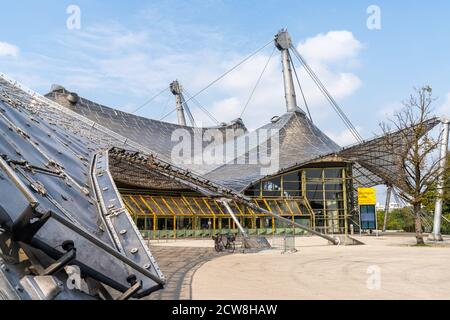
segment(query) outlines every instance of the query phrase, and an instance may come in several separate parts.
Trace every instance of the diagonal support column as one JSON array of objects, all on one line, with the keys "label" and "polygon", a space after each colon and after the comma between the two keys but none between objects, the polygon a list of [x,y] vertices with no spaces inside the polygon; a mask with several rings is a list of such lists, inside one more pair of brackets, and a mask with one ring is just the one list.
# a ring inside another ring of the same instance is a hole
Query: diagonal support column
[{"label": "diagonal support column", "polygon": [[390,202],[392,190],[392,186],[390,185],[388,185],[387,190],[385,207],[384,220],[382,232],[386,232],[388,216],[390,208]]},{"label": "diagonal support column", "polygon": [[233,211],[229,204],[229,199],[224,198],[220,200],[219,200],[225,207],[232,218],[238,227],[238,228],[244,237],[244,238],[248,238],[248,234],[247,233],[240,223]]},{"label": "diagonal support column", "polygon": [[442,119],[441,147],[440,154],[440,161],[439,176],[437,184],[437,197],[435,207],[434,219],[433,228],[433,232],[429,236],[429,240],[436,241],[442,241],[443,239],[441,233],[441,224],[442,212],[444,189],[444,183],[447,153],[448,152],[449,130],[449,125],[450,121],[447,119]]}]

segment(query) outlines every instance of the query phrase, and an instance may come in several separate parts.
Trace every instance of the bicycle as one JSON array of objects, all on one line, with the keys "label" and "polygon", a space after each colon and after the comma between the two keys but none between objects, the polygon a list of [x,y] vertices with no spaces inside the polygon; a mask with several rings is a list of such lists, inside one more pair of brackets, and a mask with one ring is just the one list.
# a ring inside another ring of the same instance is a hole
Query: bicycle
[{"label": "bicycle", "polygon": [[233,235],[227,235],[226,238],[226,243],[224,243],[223,236],[221,235],[217,235],[219,236],[214,236],[212,237],[215,243],[215,248],[216,252],[222,252],[226,250],[230,253],[234,253],[235,249],[235,243],[236,237]]}]

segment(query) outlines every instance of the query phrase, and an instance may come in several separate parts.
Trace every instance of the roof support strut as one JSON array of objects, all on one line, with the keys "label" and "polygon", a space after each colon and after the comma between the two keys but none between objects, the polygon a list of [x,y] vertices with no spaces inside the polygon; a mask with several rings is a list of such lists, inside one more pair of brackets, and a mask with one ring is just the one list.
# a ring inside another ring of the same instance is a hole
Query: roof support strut
[{"label": "roof support strut", "polygon": [[222,198],[220,201],[225,207],[232,218],[236,224],[240,231],[244,237],[244,238],[248,238],[248,234],[247,233],[240,223],[230,206],[229,203],[231,200],[226,198]]}]

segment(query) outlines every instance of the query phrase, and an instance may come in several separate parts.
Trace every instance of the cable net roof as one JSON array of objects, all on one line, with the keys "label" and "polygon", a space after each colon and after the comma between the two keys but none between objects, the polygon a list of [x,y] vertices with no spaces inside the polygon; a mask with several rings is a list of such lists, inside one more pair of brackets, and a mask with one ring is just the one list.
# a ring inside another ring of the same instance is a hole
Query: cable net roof
[{"label": "cable net roof", "polygon": [[[256,159],[260,159],[268,154],[279,152],[279,158],[275,153],[278,163],[273,173],[288,167],[292,167],[323,155],[338,151],[341,148],[327,136],[308,119],[303,112],[291,112],[283,115],[275,122],[265,125],[256,131],[261,132],[270,131],[275,139],[271,139],[271,143],[263,143],[252,149],[246,154],[241,155],[232,161],[219,167],[206,175],[209,178],[220,181],[224,184],[236,190],[243,190],[250,184],[266,175],[262,169],[269,170],[270,166],[260,162],[256,164],[246,164],[245,158]],[[243,139],[252,134],[250,133],[237,139]],[[276,143],[276,147],[271,144]]]},{"label": "cable net roof", "polygon": [[[406,178],[402,169],[400,157],[407,152],[408,147],[414,139],[413,128],[411,127],[366,141],[356,145],[345,148],[337,154],[340,156],[358,164],[354,169],[356,179],[361,181],[360,183],[365,186],[373,186],[382,183],[386,183],[395,186],[404,191],[409,190],[405,184]],[[437,118],[426,120],[424,124],[425,128],[424,133],[431,130],[441,121]]]},{"label": "cable net roof", "polygon": [[[61,88],[46,95],[61,105],[97,123],[146,148],[161,159],[183,168],[236,191],[242,191],[256,181],[316,162],[353,162],[352,172],[356,185],[368,187],[388,183],[404,190],[401,180],[397,178],[401,174],[397,156],[388,151],[385,137],[379,137],[345,148],[340,147],[309,120],[302,111],[286,113],[253,132],[248,132],[240,120],[233,122],[226,126],[216,127],[224,132],[228,129],[242,129],[242,135],[227,141],[225,133],[223,142],[225,149],[237,146],[245,146],[244,150],[234,150],[234,156],[224,163],[214,164],[182,164],[171,161],[171,150],[178,143],[171,140],[171,136],[174,131],[181,128],[189,131],[195,139],[200,139],[207,128],[184,127],[174,124],[140,117],[104,106],[83,98],[75,105],[70,103],[67,98],[69,92]],[[392,133],[389,141],[398,144],[398,149],[408,146],[407,135]],[[272,167],[273,163],[264,164],[259,160],[273,153],[279,152],[276,166]],[[440,120],[432,119],[426,122],[430,131]],[[255,135],[259,137],[256,144],[248,143]],[[141,178],[137,184],[141,186],[145,185],[145,179]],[[203,149],[209,144],[201,141]],[[196,131],[200,131],[200,135],[195,135]],[[260,133],[266,136],[262,139]],[[256,163],[251,161],[256,159]]]},{"label": "cable net roof", "polygon": [[[236,132],[244,134],[247,130],[241,119],[237,119],[228,124],[216,127],[198,128],[187,126],[182,126],[177,124],[165,122],[138,116],[99,104],[84,98],[80,98],[76,105],[69,102],[68,97],[71,93],[62,88],[51,92],[45,96],[61,105],[97,123],[102,125],[115,132],[147,148],[160,157],[167,160],[171,159],[171,153],[174,147],[179,141],[172,141],[172,133],[177,130],[185,130],[194,139],[201,140],[203,131],[210,129],[217,129],[224,133],[228,129],[236,129]],[[198,141],[192,141],[193,147]],[[200,166],[197,171],[203,171]],[[206,142],[200,141],[203,146]],[[227,139],[225,133],[223,138]]]}]

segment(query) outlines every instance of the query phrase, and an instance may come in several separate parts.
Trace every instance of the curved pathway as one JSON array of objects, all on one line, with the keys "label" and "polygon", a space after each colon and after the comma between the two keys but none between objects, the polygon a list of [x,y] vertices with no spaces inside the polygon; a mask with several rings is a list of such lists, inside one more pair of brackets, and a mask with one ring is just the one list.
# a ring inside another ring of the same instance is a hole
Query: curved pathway
[{"label": "curved pathway", "polygon": [[166,285],[164,289],[156,292],[149,296],[149,300],[190,300],[192,297],[191,287],[192,281],[192,277],[197,269],[207,262],[215,258],[226,255],[226,253],[217,253],[213,248],[205,247],[190,247],[162,246],[151,246],[151,251],[159,265],[166,278]]}]

